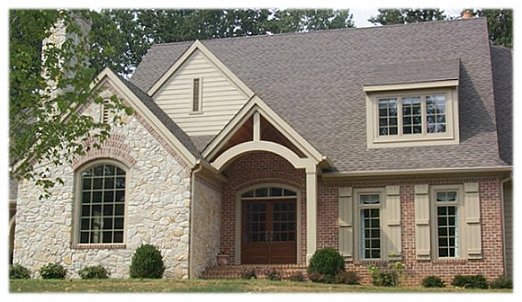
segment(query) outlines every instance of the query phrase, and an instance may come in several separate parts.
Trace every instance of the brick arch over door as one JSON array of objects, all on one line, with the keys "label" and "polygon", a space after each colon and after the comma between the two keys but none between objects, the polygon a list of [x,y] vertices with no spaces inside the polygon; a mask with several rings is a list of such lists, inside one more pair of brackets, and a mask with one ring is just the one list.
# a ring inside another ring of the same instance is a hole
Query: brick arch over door
[{"label": "brick arch over door", "polygon": [[304,169],[296,169],[287,161],[281,157],[272,153],[266,152],[253,152],[242,156],[234,160],[222,173],[229,179],[223,187],[223,199],[221,211],[221,234],[220,247],[221,251],[227,253],[230,257],[230,263],[236,263],[235,254],[236,250],[235,245],[236,232],[235,230],[236,212],[235,208],[237,193],[245,188],[260,184],[268,183],[272,184],[276,183],[292,187],[299,191],[300,217],[300,250],[298,251],[301,261],[300,265],[305,263],[306,255],[306,206],[305,202],[306,190],[306,175]]}]

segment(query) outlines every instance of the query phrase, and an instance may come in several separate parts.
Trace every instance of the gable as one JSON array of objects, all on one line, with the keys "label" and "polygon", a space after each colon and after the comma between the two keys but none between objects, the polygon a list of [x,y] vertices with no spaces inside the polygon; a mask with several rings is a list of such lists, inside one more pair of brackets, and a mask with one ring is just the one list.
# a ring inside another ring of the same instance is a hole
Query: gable
[{"label": "gable", "polygon": [[[234,115],[248,100],[247,94],[243,91],[199,49],[195,49],[190,55],[161,86],[154,94],[153,98],[157,105],[185,131],[189,136],[215,135],[227,124]],[[192,112],[193,94],[193,81],[196,77],[200,80],[201,92],[200,112]]]}]

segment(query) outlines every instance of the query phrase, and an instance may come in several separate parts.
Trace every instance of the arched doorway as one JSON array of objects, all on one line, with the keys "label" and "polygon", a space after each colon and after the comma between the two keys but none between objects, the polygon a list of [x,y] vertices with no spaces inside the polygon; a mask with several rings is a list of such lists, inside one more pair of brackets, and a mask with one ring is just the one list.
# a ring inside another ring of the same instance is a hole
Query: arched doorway
[{"label": "arched doorway", "polygon": [[259,186],[241,192],[239,198],[241,213],[241,230],[240,234],[241,248],[241,264],[293,264],[297,263],[298,227],[298,199],[296,190],[285,186],[271,185]]}]

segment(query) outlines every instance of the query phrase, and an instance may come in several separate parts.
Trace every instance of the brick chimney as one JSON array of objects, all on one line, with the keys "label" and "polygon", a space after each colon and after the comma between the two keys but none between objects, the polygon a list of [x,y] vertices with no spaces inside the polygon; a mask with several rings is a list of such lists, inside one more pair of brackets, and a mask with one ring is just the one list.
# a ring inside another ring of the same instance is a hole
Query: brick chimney
[{"label": "brick chimney", "polygon": [[461,17],[463,19],[473,19],[474,16],[472,11],[467,9],[463,11],[462,10]]}]

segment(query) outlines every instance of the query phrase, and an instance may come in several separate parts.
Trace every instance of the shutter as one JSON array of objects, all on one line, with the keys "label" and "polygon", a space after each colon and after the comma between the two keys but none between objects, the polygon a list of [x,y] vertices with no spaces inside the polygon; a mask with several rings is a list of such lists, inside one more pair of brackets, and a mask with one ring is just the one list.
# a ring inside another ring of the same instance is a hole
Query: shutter
[{"label": "shutter", "polygon": [[431,252],[430,221],[430,206],[429,189],[429,185],[425,184],[423,185],[415,185],[415,206],[415,236],[416,256],[418,260],[430,260],[431,256]]},{"label": "shutter", "polygon": [[466,256],[469,259],[482,259],[481,221],[480,212],[479,185],[477,182],[471,182],[469,183],[464,183],[464,209],[465,221],[464,228]]},{"label": "shutter", "polygon": [[400,258],[401,254],[401,216],[400,193],[400,186],[387,186],[386,190],[384,218],[386,227],[384,231],[387,236],[385,236],[385,243],[387,255],[390,259]]},{"label": "shutter", "polygon": [[338,204],[339,210],[339,217],[338,221],[339,227],[339,252],[348,260],[353,260],[353,206],[352,187],[340,187],[339,190]]}]

